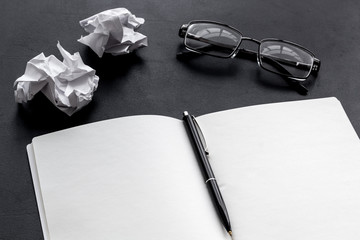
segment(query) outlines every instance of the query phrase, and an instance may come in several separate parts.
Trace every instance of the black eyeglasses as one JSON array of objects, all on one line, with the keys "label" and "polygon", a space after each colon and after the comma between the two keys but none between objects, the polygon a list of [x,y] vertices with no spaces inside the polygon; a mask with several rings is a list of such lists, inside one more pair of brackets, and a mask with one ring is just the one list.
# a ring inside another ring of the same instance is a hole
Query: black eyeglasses
[{"label": "black eyeglasses", "polygon": [[[197,53],[223,58],[232,58],[241,53],[256,55],[257,61],[260,67],[271,72],[284,76],[288,83],[302,94],[307,94],[307,89],[300,83],[306,79],[313,73],[318,73],[320,66],[320,60],[315,58],[314,54],[305,48],[292,42],[275,39],[264,39],[260,41],[249,37],[244,37],[240,31],[230,26],[221,23],[210,21],[192,21],[181,26],[179,32],[179,36],[184,38],[184,46],[190,51]],[[241,40],[248,40],[257,43],[259,46],[257,52],[240,48]]]}]

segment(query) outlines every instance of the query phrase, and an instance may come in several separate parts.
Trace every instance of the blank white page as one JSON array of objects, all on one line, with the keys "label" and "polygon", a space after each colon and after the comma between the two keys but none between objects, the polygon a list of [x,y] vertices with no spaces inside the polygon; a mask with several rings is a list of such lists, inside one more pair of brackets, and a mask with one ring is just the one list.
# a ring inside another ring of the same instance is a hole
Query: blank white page
[{"label": "blank white page", "polygon": [[78,127],[34,138],[32,145],[28,146],[31,165],[44,233],[46,240],[113,239],[182,239],[226,239],[226,234],[217,216],[208,193],[182,121],[161,116],[134,116],[99,122]]},{"label": "blank white page", "polygon": [[339,101],[334,98],[320,99],[262,105],[220,112],[201,116],[198,120],[207,141],[212,166],[228,209],[233,229],[234,239],[245,240],[337,240],[341,239],[352,240],[360,240],[360,142]]}]

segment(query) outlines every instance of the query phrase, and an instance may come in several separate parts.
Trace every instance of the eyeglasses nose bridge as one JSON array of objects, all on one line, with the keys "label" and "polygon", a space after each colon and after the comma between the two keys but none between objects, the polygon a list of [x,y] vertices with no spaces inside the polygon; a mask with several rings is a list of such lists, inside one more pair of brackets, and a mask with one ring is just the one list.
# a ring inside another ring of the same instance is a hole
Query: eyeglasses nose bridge
[{"label": "eyeglasses nose bridge", "polygon": [[249,49],[241,48],[240,47],[243,40],[253,42],[259,45],[261,44],[261,41],[248,37],[244,37],[242,36],[239,43],[238,47],[234,53],[231,57],[232,58],[234,58],[240,51],[246,53],[246,54],[255,55],[256,57],[257,62],[260,67],[261,67],[258,51],[254,51]]},{"label": "eyeglasses nose bridge", "polygon": [[243,40],[248,41],[255,42],[255,43],[260,45],[261,44],[261,40],[260,42],[259,40],[248,37],[241,37],[241,40],[240,45]]}]

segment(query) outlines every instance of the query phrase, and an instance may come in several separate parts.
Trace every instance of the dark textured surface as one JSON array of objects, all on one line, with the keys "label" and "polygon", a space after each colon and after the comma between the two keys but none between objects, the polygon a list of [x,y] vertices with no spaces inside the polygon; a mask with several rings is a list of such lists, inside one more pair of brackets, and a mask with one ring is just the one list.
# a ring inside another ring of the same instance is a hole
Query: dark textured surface
[{"label": "dark textured surface", "polygon": [[[360,2],[356,0],[342,0],[295,1],[277,0],[273,1],[257,0],[195,1],[191,0],[175,1],[166,0],[146,1],[129,0],[123,1],[84,1],[47,0],[27,1],[3,1],[0,10],[0,77],[1,81],[0,112],[0,239],[43,239],[25,148],[34,136],[69,127],[105,119],[137,114],[159,114],[180,118],[185,109],[196,115],[222,110],[256,104],[334,96],[341,101],[356,131],[360,134]],[[180,60],[176,58],[177,51],[181,46],[182,40],[176,35],[181,24],[195,19],[206,19],[224,22],[237,28],[247,36],[259,39],[271,37],[289,40],[309,48],[322,62],[321,70],[316,79],[310,80],[307,84],[310,90],[308,96],[302,96],[293,91],[277,76],[260,69],[254,61],[236,58],[227,60],[207,57]],[[42,52],[47,56],[52,54],[61,59],[56,46],[58,40],[69,53],[80,52],[84,62],[94,68],[100,78],[99,86],[91,103],[81,111],[70,117],[59,111],[41,93],[25,105],[15,104],[13,94],[13,82],[24,73],[27,61]],[[126,7],[136,16],[145,18],[145,23],[138,31],[148,36],[150,46],[138,50],[135,54],[115,57],[107,55],[100,59],[87,47],[77,42],[81,35],[86,34],[79,25],[79,21],[101,11],[117,7]]]}]

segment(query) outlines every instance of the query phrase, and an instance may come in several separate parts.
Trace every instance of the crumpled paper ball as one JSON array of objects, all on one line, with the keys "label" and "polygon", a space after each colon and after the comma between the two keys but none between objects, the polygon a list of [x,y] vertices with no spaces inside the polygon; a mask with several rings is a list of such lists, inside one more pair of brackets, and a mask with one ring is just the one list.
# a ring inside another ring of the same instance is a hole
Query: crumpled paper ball
[{"label": "crumpled paper ball", "polygon": [[16,102],[23,103],[30,100],[40,91],[59,109],[70,116],[89,103],[92,99],[94,91],[97,89],[99,77],[95,75],[95,70],[84,64],[79,53],[78,52],[72,55],[62,48],[59,42],[57,46],[64,59],[62,62],[52,55],[47,57],[42,53],[30,60],[26,66],[25,73],[14,82],[14,93]]},{"label": "crumpled paper ball", "polygon": [[104,52],[114,55],[120,55],[129,53],[138,48],[147,46],[148,44],[146,36],[134,30],[138,28],[146,21],[142,18],[138,18],[125,8],[115,8],[117,9],[112,9],[101,12],[90,17],[80,21],[80,24],[89,35],[81,37],[78,41],[88,46],[100,57],[102,57]]}]

